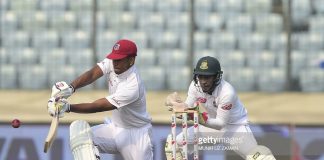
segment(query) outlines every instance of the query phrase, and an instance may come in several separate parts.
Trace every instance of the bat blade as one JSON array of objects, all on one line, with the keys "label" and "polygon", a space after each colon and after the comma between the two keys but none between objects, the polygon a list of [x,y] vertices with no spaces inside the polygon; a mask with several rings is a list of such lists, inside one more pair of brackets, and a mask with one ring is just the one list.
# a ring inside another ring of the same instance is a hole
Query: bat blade
[{"label": "bat blade", "polygon": [[51,146],[53,142],[54,141],[56,136],[57,130],[59,123],[59,117],[57,113],[52,119],[49,131],[47,136],[45,140],[44,147],[44,152],[47,153],[47,152]]}]

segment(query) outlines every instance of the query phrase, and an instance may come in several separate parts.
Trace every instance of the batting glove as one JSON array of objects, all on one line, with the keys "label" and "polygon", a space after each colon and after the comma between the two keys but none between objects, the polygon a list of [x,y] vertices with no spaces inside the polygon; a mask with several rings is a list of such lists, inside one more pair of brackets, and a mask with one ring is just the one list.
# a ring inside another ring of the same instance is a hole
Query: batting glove
[{"label": "batting glove", "polygon": [[53,85],[52,90],[51,97],[61,98],[65,98],[65,99],[69,97],[73,94],[75,90],[73,86],[72,85],[68,85],[66,82],[62,81],[60,82],[58,82]]},{"label": "batting glove", "polygon": [[48,100],[47,110],[48,108],[48,113],[52,116],[59,116],[60,118],[63,117],[65,112],[70,112],[70,105],[67,101],[66,99],[62,98],[61,99],[52,97]]}]

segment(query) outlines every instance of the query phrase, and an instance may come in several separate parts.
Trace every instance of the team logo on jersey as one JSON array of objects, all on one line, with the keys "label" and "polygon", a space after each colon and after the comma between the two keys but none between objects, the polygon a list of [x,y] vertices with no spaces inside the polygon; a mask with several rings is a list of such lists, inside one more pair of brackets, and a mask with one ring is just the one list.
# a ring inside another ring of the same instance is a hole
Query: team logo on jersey
[{"label": "team logo on jersey", "polygon": [[202,70],[207,69],[208,69],[208,63],[206,59],[205,61],[201,62],[200,69],[204,69]]},{"label": "team logo on jersey", "polygon": [[117,43],[117,44],[114,45],[113,49],[115,50],[119,50],[120,46],[121,45]]},{"label": "team logo on jersey", "polygon": [[60,82],[59,82],[55,84],[56,88],[60,90],[60,88],[64,86],[64,84]]},{"label": "team logo on jersey", "polygon": [[197,101],[201,103],[206,103],[207,99],[202,97],[199,97]]},{"label": "team logo on jersey", "polygon": [[232,108],[232,104],[226,104],[221,107],[221,108],[225,110],[230,110]]}]

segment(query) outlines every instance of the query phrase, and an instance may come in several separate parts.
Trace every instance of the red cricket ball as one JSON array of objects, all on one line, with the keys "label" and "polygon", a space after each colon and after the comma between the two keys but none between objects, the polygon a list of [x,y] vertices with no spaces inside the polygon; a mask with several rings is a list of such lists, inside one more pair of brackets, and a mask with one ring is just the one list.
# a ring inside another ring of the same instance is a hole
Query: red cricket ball
[{"label": "red cricket ball", "polygon": [[18,119],[14,119],[12,122],[12,127],[15,128],[19,128],[20,127],[20,123],[21,123]]}]

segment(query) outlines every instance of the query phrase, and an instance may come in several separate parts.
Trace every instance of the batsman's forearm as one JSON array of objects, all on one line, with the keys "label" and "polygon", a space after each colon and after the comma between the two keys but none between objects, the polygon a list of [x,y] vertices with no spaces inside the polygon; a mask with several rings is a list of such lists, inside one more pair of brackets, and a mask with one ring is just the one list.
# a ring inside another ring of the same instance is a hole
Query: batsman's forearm
[{"label": "batsman's forearm", "polygon": [[113,106],[111,107],[103,106],[99,106],[93,103],[82,103],[80,104],[71,104],[70,107],[70,112],[79,113],[93,113],[107,111],[112,110],[117,108]]},{"label": "batsman's forearm", "polygon": [[74,88],[75,90],[79,88],[81,88],[92,83],[103,75],[103,73],[99,67],[100,66],[96,66],[94,67],[88,71],[87,71],[74,80],[71,84]]},{"label": "batsman's forearm", "polygon": [[111,104],[106,98],[101,98],[91,103],[87,103],[73,104],[70,105],[70,112],[81,113],[93,113],[107,111],[112,110],[117,108]]},{"label": "batsman's forearm", "polygon": [[96,80],[94,79],[92,79],[92,77],[90,73],[87,73],[90,71],[87,71],[87,72],[83,74],[74,80],[71,84],[74,88],[75,90],[79,88],[81,88],[90,84]]}]

